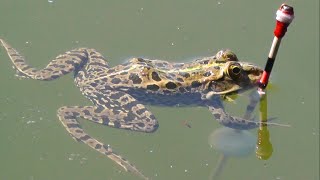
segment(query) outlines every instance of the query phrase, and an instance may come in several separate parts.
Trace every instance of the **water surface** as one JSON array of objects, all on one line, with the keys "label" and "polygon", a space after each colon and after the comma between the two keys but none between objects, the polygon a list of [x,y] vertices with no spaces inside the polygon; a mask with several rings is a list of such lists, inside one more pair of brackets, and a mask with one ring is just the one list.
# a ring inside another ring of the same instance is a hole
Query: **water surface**
[{"label": "water surface", "polygon": [[[43,67],[55,56],[73,48],[82,47],[93,47],[106,56],[112,66],[121,63],[131,57],[146,57],[181,62],[188,61],[196,57],[213,55],[220,49],[229,48],[236,52],[239,59],[250,61],[263,67],[272,41],[276,10],[283,1],[261,1],[245,0],[241,1],[213,0],[196,1],[188,0],[174,1],[126,0],[122,1],[110,0],[106,1],[38,0],[30,1],[0,0],[0,36],[27,57],[29,63],[36,67]],[[110,160],[83,144],[75,142],[68,134],[57,119],[56,110],[63,105],[86,105],[90,104],[73,84],[72,77],[66,76],[54,82],[44,82],[16,79],[5,51],[1,48],[0,53],[0,128],[0,180],[53,180],[57,179],[82,180],[121,180],[140,179],[131,174],[124,172]],[[271,158],[265,161],[257,159],[254,152],[244,157],[229,157],[222,169],[219,179],[313,180],[319,180],[319,0],[301,1],[291,0],[287,2],[295,8],[296,17],[281,45],[271,79],[273,87],[268,93],[268,109],[269,117],[277,117],[277,122],[291,124],[292,128],[270,127],[270,136],[274,151]],[[181,108],[149,107],[161,123],[159,130],[153,134],[146,134],[113,129],[81,120],[82,125],[88,133],[106,143],[112,145],[114,149],[135,164],[148,176],[155,180],[176,179],[190,180],[199,179],[208,179],[216,167],[222,154],[209,146],[208,139],[213,131],[221,127],[206,108]],[[227,108],[231,113],[241,115],[247,102],[245,97],[240,97],[236,104],[228,103]],[[257,131],[252,129],[251,134],[257,135]],[[191,128],[184,126],[186,120]]]}]

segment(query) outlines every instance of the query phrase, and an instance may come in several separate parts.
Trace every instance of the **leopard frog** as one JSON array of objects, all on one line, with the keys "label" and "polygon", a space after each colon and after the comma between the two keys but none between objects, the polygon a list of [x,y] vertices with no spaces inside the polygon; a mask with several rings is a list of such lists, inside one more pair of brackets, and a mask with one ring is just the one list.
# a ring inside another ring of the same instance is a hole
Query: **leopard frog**
[{"label": "leopard frog", "polygon": [[[110,68],[104,57],[94,49],[80,48],[69,51],[59,55],[44,68],[38,70],[28,65],[23,57],[4,40],[0,39],[1,43],[6,50],[17,72],[18,76],[37,80],[50,81],[72,72],[75,83],[83,95],[91,101],[92,105],[84,106],[64,106],[58,109],[57,114],[60,121],[73,138],[84,143],[108,157],[128,171],[135,173],[144,179],[148,179],[132,164],[112,150],[110,146],[103,143],[88,134],[82,129],[78,120],[80,118],[111,127],[123,129],[151,133],[158,129],[158,121],[145,105],[176,106],[202,106],[207,107],[217,121],[225,126],[237,129],[248,129],[257,127],[259,123],[248,119],[232,116],[225,112],[222,102],[223,97],[256,87],[256,83],[262,74],[262,70],[250,63],[238,61],[236,55],[229,50],[219,51],[215,56],[200,58],[188,63],[173,63],[161,60],[153,60],[141,58],[132,58],[128,62]],[[248,106],[247,110],[251,110],[255,107]]]}]

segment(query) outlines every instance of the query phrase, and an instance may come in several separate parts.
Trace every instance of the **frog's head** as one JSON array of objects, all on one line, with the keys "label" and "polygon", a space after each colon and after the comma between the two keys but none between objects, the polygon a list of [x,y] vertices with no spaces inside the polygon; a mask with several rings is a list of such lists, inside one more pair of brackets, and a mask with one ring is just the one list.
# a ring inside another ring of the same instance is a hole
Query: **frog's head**
[{"label": "frog's head", "polygon": [[223,51],[219,51],[216,56],[217,60],[216,64],[219,64],[220,69],[220,73],[219,78],[209,83],[209,87],[210,94],[215,94],[226,95],[234,93],[238,93],[252,88],[257,86],[257,84],[262,74],[263,70],[260,68],[250,63],[238,61],[236,55],[229,50],[225,50]]}]

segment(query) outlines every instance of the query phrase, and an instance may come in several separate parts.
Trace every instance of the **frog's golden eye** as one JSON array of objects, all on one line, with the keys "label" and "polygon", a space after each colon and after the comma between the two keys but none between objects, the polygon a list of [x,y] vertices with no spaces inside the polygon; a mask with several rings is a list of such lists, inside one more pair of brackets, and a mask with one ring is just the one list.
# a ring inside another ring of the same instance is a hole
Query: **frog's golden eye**
[{"label": "frog's golden eye", "polygon": [[240,76],[242,69],[241,65],[237,63],[234,63],[230,65],[227,70],[227,74],[233,79],[234,79]]}]

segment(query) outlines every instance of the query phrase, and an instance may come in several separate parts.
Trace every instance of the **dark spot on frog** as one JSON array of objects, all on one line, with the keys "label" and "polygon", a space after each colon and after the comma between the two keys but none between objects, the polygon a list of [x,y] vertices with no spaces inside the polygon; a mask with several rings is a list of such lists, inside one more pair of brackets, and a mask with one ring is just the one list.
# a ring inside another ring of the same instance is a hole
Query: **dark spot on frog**
[{"label": "dark spot on frog", "polygon": [[102,145],[100,144],[96,144],[95,147],[95,149],[101,149]]},{"label": "dark spot on frog", "polygon": [[103,125],[108,125],[110,121],[108,117],[104,117],[102,118],[103,122]]},{"label": "dark spot on frog", "polygon": [[206,60],[201,63],[203,64],[208,64],[209,62],[209,60]]},{"label": "dark spot on frog", "polygon": [[111,94],[110,97],[112,99],[120,99],[123,95],[123,94],[119,92],[115,92]]},{"label": "dark spot on frog", "polygon": [[163,90],[163,92],[166,96],[166,94],[170,94],[173,93],[169,90]]},{"label": "dark spot on frog", "polygon": [[71,113],[74,115],[72,116],[78,117],[80,114],[81,113],[75,112]]},{"label": "dark spot on frog", "polygon": [[221,115],[219,114],[214,114],[214,116],[216,119],[220,119]]},{"label": "dark spot on frog", "polygon": [[90,110],[84,110],[82,111],[85,115],[90,116],[91,115],[89,111]]},{"label": "dark spot on frog", "polygon": [[89,139],[90,139],[92,138],[88,135],[85,135],[81,137],[80,136],[80,140],[85,141]]},{"label": "dark spot on frog", "polygon": [[114,72],[116,71],[114,69],[110,69],[106,72],[109,74],[113,73]]},{"label": "dark spot on frog", "polygon": [[141,128],[145,127],[145,124],[143,123],[137,123],[137,127],[138,126]]},{"label": "dark spot on frog", "polygon": [[138,58],[136,59],[140,62],[147,62],[142,58]]},{"label": "dark spot on frog", "polygon": [[122,72],[121,71],[120,75],[125,75],[129,73],[126,71]]},{"label": "dark spot on frog", "polygon": [[105,109],[101,106],[98,106],[94,111],[96,113],[100,113]]},{"label": "dark spot on frog", "polygon": [[158,74],[157,72],[152,72],[152,79],[156,81],[161,81],[161,79]]},{"label": "dark spot on frog", "polygon": [[116,121],[114,121],[114,127],[116,128],[120,128],[121,126],[120,122]]},{"label": "dark spot on frog", "polygon": [[149,90],[156,91],[159,89],[159,86],[155,84],[151,84],[153,85],[147,85],[147,89]]},{"label": "dark spot on frog", "polygon": [[143,81],[142,80],[137,74],[130,74],[129,79],[132,80],[133,84],[139,84]]},{"label": "dark spot on frog", "polygon": [[185,81],[181,78],[177,78],[177,81],[182,82],[183,82]]},{"label": "dark spot on frog", "polygon": [[139,115],[141,115],[148,110],[144,109],[146,108],[143,108],[138,110],[135,112]]},{"label": "dark spot on frog", "polygon": [[110,81],[114,84],[119,84],[121,81],[122,80],[118,78],[114,78]]},{"label": "dark spot on frog", "polygon": [[179,75],[184,76],[182,77],[189,78],[190,76],[190,74],[186,72],[179,72]]},{"label": "dark spot on frog", "polygon": [[208,77],[212,74],[211,73],[209,70],[207,73],[206,71],[203,75],[203,76]]},{"label": "dark spot on frog", "polygon": [[180,86],[179,91],[182,93],[186,92],[185,88],[181,87]]},{"label": "dark spot on frog", "polygon": [[[15,63],[24,62],[24,60],[20,59],[15,59],[14,61]],[[12,55],[11,54],[11,56],[12,56]]]},{"label": "dark spot on frog", "polygon": [[174,89],[178,86],[176,84],[172,82],[169,82],[165,85],[167,89]]},{"label": "dark spot on frog", "polygon": [[93,87],[96,87],[98,84],[94,82],[93,82],[89,84]]},{"label": "dark spot on frog", "polygon": [[192,87],[195,88],[201,86],[201,83],[198,81],[193,81],[191,84]]},{"label": "dark spot on frog", "polygon": [[68,71],[62,70],[61,69],[61,73],[64,75],[70,73]]},{"label": "dark spot on frog", "polygon": [[[80,125],[78,124],[71,123],[73,124],[70,123],[66,125],[68,126],[67,127],[71,129],[74,128],[80,128]],[[71,118],[67,116],[66,116],[63,118],[70,119],[68,118],[72,119],[72,116]]]}]

